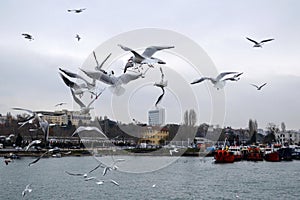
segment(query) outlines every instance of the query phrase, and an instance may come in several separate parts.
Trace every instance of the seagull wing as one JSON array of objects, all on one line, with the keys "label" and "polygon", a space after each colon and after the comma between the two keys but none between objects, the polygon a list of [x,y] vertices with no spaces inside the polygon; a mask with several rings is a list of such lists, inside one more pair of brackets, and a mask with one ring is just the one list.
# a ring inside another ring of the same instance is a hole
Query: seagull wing
[{"label": "seagull wing", "polygon": [[215,80],[218,81],[219,81],[225,76],[231,74],[235,74],[238,72],[225,72],[221,73],[217,76]]},{"label": "seagull wing", "polygon": [[260,44],[254,40],[247,37],[245,38],[252,42],[256,44]]},{"label": "seagull wing", "polygon": [[49,151],[47,151],[44,153],[39,157],[32,162],[28,164],[28,166],[32,166],[30,165],[37,163],[42,157],[46,155]]},{"label": "seagull wing", "polygon": [[258,86],[254,84],[249,84],[257,88],[258,90],[259,87]]},{"label": "seagull wing", "polygon": [[120,186],[118,185],[120,184],[115,181],[111,179],[110,182],[118,186]]},{"label": "seagull wing", "polygon": [[75,89],[79,89],[81,87],[79,85],[72,81],[71,81],[62,74],[60,72],[60,75],[66,85],[71,88]]},{"label": "seagull wing", "polygon": [[147,48],[146,48],[144,52],[143,51],[142,56],[146,57],[150,57],[149,58],[155,53],[158,51],[166,49],[170,49],[175,47],[173,46],[151,46]]},{"label": "seagull wing", "polygon": [[[99,65],[97,61],[97,67],[100,69],[102,68],[104,64],[109,58],[112,54],[111,52],[102,62],[102,63]],[[95,56],[95,55],[94,56]],[[95,57],[96,58],[96,57]]]},{"label": "seagull wing", "polygon": [[145,58],[145,57],[141,55],[132,49],[127,47],[120,44],[117,45],[120,47],[125,51],[129,51],[133,53],[136,58],[140,60],[144,60]]},{"label": "seagull wing", "polygon": [[73,78],[77,78],[83,80],[87,85],[91,85],[90,84],[86,79],[79,75],[75,73],[71,72],[70,71],[59,68],[59,70],[66,74],[67,75]]},{"label": "seagull wing", "polygon": [[273,39],[265,39],[267,40],[262,40],[261,43],[269,42],[270,41],[275,40]]},{"label": "seagull wing", "polygon": [[157,105],[162,99],[165,93],[165,91],[163,87],[161,87],[161,88],[163,92],[158,98],[155,104],[156,107]]},{"label": "seagull wing", "polygon": [[267,84],[268,83],[264,83],[264,84],[258,87],[258,91],[259,90]]},{"label": "seagull wing", "polygon": [[75,96],[77,95],[75,95],[73,90],[70,88],[74,101],[81,107],[87,107],[81,102],[83,101],[79,101],[81,100]]},{"label": "seagull wing", "polygon": [[64,172],[68,174],[68,175],[77,176],[84,176],[86,174],[78,173],[73,173],[66,171]]},{"label": "seagull wing", "polygon": [[20,110],[28,112],[32,114],[34,114],[34,112],[32,110],[20,108],[11,108],[15,110]]},{"label": "seagull wing", "polygon": [[140,73],[133,74],[129,73],[125,73],[124,75],[124,73],[117,78],[118,79],[118,83],[121,84],[126,84],[133,80],[135,80],[142,76],[142,74]]},{"label": "seagull wing", "polygon": [[89,173],[90,173],[96,170],[100,167],[104,168],[102,167],[104,167],[102,163],[99,164],[93,169],[88,172]]},{"label": "seagull wing", "polygon": [[203,77],[201,78],[196,80],[191,83],[192,84],[194,84],[202,82],[202,81],[210,79],[209,77]]},{"label": "seagull wing", "polygon": [[161,78],[163,82],[164,77],[164,73],[163,72],[162,67],[160,67],[161,74]]}]

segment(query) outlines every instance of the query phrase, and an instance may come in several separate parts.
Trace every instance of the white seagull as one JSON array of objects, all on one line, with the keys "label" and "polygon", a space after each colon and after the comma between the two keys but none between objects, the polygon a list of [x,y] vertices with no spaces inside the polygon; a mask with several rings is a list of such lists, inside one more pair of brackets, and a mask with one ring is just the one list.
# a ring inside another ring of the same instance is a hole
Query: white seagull
[{"label": "white seagull", "polygon": [[92,107],[91,106],[94,102],[102,93],[101,91],[98,95],[97,93],[96,96],[88,105],[86,105],[78,98],[76,96],[73,90],[70,88],[74,101],[80,106],[81,110],[80,109],[80,114],[85,115],[83,114],[87,114],[89,113],[91,109],[95,109]]},{"label": "white seagull", "polygon": [[178,153],[179,152],[177,148],[175,148],[170,150],[169,151],[169,152],[172,157],[173,153]]},{"label": "white seagull", "polygon": [[134,55],[129,60],[130,62],[130,60],[134,63],[140,64],[141,65],[146,64],[150,67],[153,67],[153,64],[165,64],[167,63],[157,58],[152,57],[156,52],[161,50],[174,48],[174,46],[151,46],[145,49],[145,51],[141,54],[138,53],[134,50],[125,46],[118,44],[118,46],[122,48],[125,51],[129,51],[133,53]]},{"label": "white seagull", "polygon": [[34,146],[34,145],[42,143],[41,142],[41,140],[34,140],[28,144],[29,145],[25,147],[25,151],[28,151],[30,147]]},{"label": "white seagull", "polygon": [[[224,73],[220,73],[216,78],[206,77],[201,77],[201,78],[194,81],[190,84],[196,84],[201,82],[205,80],[210,80],[216,89],[222,89],[225,85],[227,80],[228,81],[237,81],[239,80],[239,76],[244,73],[232,72],[222,72]],[[230,75],[228,74],[236,74],[232,77],[223,79],[226,75]]]},{"label": "white seagull", "polygon": [[256,41],[247,37],[245,38],[254,43],[254,46],[252,47],[261,47],[262,49],[262,45],[266,42],[268,42],[273,40],[275,39],[269,39],[263,40],[259,42]]},{"label": "white seagull", "polygon": [[32,189],[28,187],[32,186],[30,185],[32,184],[28,184],[27,186],[26,184],[26,188],[22,191],[22,197],[23,197],[28,193],[32,192]]},{"label": "white seagull", "polygon": [[91,90],[95,89],[96,85],[96,80],[94,79],[92,79],[92,82],[90,82],[78,74],[71,72],[65,69],[59,68],[59,70],[68,76],[73,78],[82,79],[80,80],[84,81],[84,83],[79,85],[79,87],[84,88],[88,88],[86,89]]},{"label": "white seagull", "polygon": [[141,77],[143,77],[143,73],[137,72],[133,73],[129,73],[123,74],[117,77],[112,73],[110,74],[105,73],[101,71],[89,71],[81,69],[80,70],[82,71],[89,77],[100,81],[111,86],[108,88],[115,94],[119,96],[123,94],[125,91],[125,89],[121,86],[128,83]]},{"label": "white seagull", "polygon": [[68,87],[73,89],[74,90],[74,94],[77,95],[79,95],[79,97],[83,97],[82,96],[84,92],[88,91],[88,90],[85,84],[78,84],[70,80],[62,74],[60,72],[60,75],[64,82]]},{"label": "white seagull", "polygon": [[257,88],[257,90],[261,90],[263,86],[264,87],[267,83],[265,83],[263,84],[259,86],[258,86],[254,84],[250,84],[253,86]]},{"label": "white seagull", "polygon": [[77,128],[74,132],[71,137],[75,136],[77,133],[80,137],[80,133],[82,133],[84,131],[95,131],[99,133],[105,138],[107,139],[107,137],[99,128],[95,127],[88,126],[88,127],[81,126]]},{"label": "white seagull", "polygon": [[162,99],[165,93],[164,87],[166,87],[168,83],[168,81],[164,81],[164,74],[161,67],[160,66],[161,76],[161,80],[160,82],[156,82],[154,85],[154,86],[159,87],[161,88],[163,93],[159,96],[155,104],[156,108],[158,104]]},{"label": "white seagull", "polygon": [[102,68],[104,64],[108,59],[111,55],[111,53],[104,59],[100,65],[99,64],[98,60],[97,59],[95,51],[93,51],[93,55],[97,65],[95,68],[96,71],[100,71],[104,73],[105,74],[106,74],[108,73],[104,70]]}]

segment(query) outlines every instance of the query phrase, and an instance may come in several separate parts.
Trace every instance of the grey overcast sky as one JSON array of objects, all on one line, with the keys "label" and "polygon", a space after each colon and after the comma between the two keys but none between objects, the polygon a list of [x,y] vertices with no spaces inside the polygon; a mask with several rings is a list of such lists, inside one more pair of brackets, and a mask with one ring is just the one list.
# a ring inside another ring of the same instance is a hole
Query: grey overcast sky
[{"label": "grey overcast sky", "polygon": [[[12,112],[11,107],[20,107],[36,110],[55,110],[54,105],[59,102],[65,102],[69,103],[63,108],[72,109],[79,109],[73,104],[71,94],[58,75],[58,68],[62,67],[77,72],[94,49],[104,42],[112,37],[127,31],[144,28],[160,28],[175,31],[190,38],[200,45],[213,62],[218,71],[234,71],[245,72],[238,83],[228,83],[224,89],[226,100],[226,114],[223,125],[238,128],[247,127],[249,118],[256,119],[260,128],[265,128],[268,122],[272,122],[278,125],[284,121],[288,129],[300,129],[300,68],[299,63],[300,45],[300,2],[296,0],[253,0],[239,1],[235,0],[213,1],[190,0],[186,1],[178,0],[153,1],[139,0],[123,1],[109,0],[105,1],[47,0],[43,1],[35,0],[20,1],[14,0],[1,0],[0,7],[0,68],[1,72],[0,81],[0,113]],[[159,87],[142,101],[146,104],[129,105],[130,117],[147,122],[147,112],[160,93]],[[178,102],[174,101],[176,95],[170,90],[162,102],[162,106],[169,108],[167,114],[169,122],[181,123],[182,119]],[[107,109],[109,91],[105,91],[104,96],[95,102],[97,109],[94,114],[102,116],[106,115],[120,121],[117,116],[111,114]],[[275,40],[266,44],[263,48],[256,49],[252,48],[252,43],[244,38],[249,37],[259,41],[268,38],[275,38]],[[210,123],[209,113],[211,109],[206,107],[204,103],[203,109],[200,105],[201,113],[198,113],[198,124],[204,122]],[[202,102],[209,102],[208,92],[203,92],[208,84],[193,85],[193,90],[199,90]],[[21,37],[21,33],[31,33],[36,40],[30,42]],[[68,13],[66,9],[87,8],[84,12],[78,14]],[[259,84],[268,83],[261,91],[257,91],[250,83]],[[143,91],[138,89],[131,99],[144,97]],[[166,67],[165,73],[176,80],[176,75]],[[76,33],[83,38],[78,43],[75,38]],[[152,71],[156,76],[159,81],[159,73]],[[99,55],[99,59],[103,59],[107,55]]]}]

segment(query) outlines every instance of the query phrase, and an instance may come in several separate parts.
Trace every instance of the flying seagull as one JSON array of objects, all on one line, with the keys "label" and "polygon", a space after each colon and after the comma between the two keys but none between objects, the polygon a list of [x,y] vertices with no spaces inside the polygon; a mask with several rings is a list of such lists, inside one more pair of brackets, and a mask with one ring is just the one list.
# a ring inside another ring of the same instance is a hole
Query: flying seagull
[{"label": "flying seagull", "polygon": [[85,10],[87,9],[85,8],[81,8],[79,9],[68,9],[67,11],[69,12],[80,13],[84,11]]},{"label": "flying seagull", "polygon": [[26,184],[26,188],[22,191],[22,197],[23,197],[28,193],[32,192],[32,189],[28,187],[32,186],[30,185],[32,184],[28,184],[27,186]]},{"label": "flying seagull", "polygon": [[82,71],[89,77],[100,81],[111,86],[108,88],[115,94],[119,96],[120,95],[122,95],[125,91],[125,89],[121,86],[126,84],[143,76],[144,74],[139,72],[131,73],[126,73],[121,75],[117,77],[112,73],[108,74],[101,71],[89,71],[81,69],[80,70]]},{"label": "flying seagull", "polygon": [[259,86],[258,86],[254,84],[250,84],[253,86],[257,88],[257,90],[261,90],[263,86],[264,87],[267,83],[265,83],[263,84]]},{"label": "flying seagull", "polygon": [[177,148],[175,148],[170,150],[169,151],[169,152],[172,157],[173,153],[178,153],[179,152]]},{"label": "flying seagull", "polygon": [[[237,81],[241,78],[238,77],[244,73],[232,72],[222,72],[224,73],[220,73],[216,78],[206,77],[201,77],[201,78],[194,81],[190,84],[196,84],[201,82],[205,80],[210,80],[216,89],[222,89],[225,85],[227,80],[228,81]],[[231,74],[235,74],[235,75],[229,78],[223,78],[226,76]]]},{"label": "flying seagull", "polygon": [[68,103],[62,102],[57,104],[56,103],[55,107],[61,106]]},{"label": "flying seagull", "polygon": [[87,91],[89,89],[86,86],[86,84],[78,84],[70,80],[62,74],[60,72],[60,75],[66,85],[70,88],[74,90],[74,94],[77,95],[79,95],[79,97],[82,97],[83,93]]},{"label": "flying seagull", "polygon": [[108,73],[104,70],[102,68],[104,64],[108,59],[111,55],[111,53],[104,59],[100,65],[99,64],[98,60],[97,59],[95,51],[93,51],[93,55],[97,65],[95,68],[95,70],[102,72],[105,74],[106,74]]},{"label": "flying seagull", "polygon": [[92,108],[93,110],[94,108],[90,106],[94,103],[94,101],[103,93],[101,92],[98,94],[96,96],[88,105],[85,105],[80,99],[76,97],[74,91],[70,88],[74,101],[81,107],[80,114],[85,115],[83,114],[88,114]]},{"label": "flying seagull", "polygon": [[81,38],[77,33],[75,37],[77,40],[78,41],[80,41]]},{"label": "flying seagull", "polygon": [[150,67],[153,67],[153,64],[165,64],[167,63],[157,58],[152,57],[156,52],[161,50],[174,48],[174,46],[151,46],[145,49],[145,51],[141,54],[138,53],[134,50],[125,46],[118,44],[118,46],[122,48],[125,51],[129,51],[133,53],[134,55],[128,60],[130,60],[134,63],[140,64],[141,65],[146,64]]},{"label": "flying seagull", "polygon": [[64,172],[68,174],[68,175],[77,176],[81,176],[85,178],[87,178],[87,174],[85,173],[73,173],[66,171]]},{"label": "flying seagull", "polygon": [[40,155],[42,156],[40,156],[36,159],[28,164],[28,166],[30,166],[36,163],[47,154],[52,153],[55,151],[57,151],[57,149],[55,148],[51,149],[50,149],[46,151],[42,154]]},{"label": "flying seagull", "polygon": [[254,46],[252,47],[261,47],[262,49],[262,45],[266,42],[268,42],[273,40],[275,39],[269,39],[263,40],[259,42],[256,41],[247,37],[245,38],[254,43]]},{"label": "flying seagull", "polygon": [[90,126],[84,127],[85,126],[81,126],[77,128],[74,132],[71,137],[75,136],[77,133],[80,137],[80,133],[84,132],[82,131],[88,131],[86,132],[91,131],[95,131],[99,133],[105,138],[107,139],[107,137],[99,128]]},{"label": "flying seagull", "polygon": [[161,80],[160,82],[156,82],[154,85],[154,86],[159,87],[162,89],[162,93],[158,98],[155,104],[156,108],[158,104],[162,99],[165,93],[164,87],[166,87],[168,82],[166,81],[164,81],[164,74],[162,69],[160,66],[161,76]]},{"label": "flying seagull", "polygon": [[78,74],[72,72],[65,69],[59,68],[59,70],[68,76],[72,78],[82,79],[81,80],[85,82],[81,84],[79,84],[79,87],[83,88],[87,88],[89,91],[95,88],[96,86],[96,80],[94,79],[93,78],[92,82],[90,82]]},{"label": "flying seagull", "polygon": [[27,33],[23,33],[21,34],[25,37],[24,38],[29,40],[30,41],[34,40],[33,36]]}]

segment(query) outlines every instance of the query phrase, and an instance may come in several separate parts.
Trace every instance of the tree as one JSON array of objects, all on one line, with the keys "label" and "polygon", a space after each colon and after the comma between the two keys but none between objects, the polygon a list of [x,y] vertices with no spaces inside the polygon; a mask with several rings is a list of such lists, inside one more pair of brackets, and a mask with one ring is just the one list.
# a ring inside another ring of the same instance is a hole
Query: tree
[{"label": "tree", "polygon": [[184,113],[184,125],[186,125],[187,126],[189,122],[189,116],[188,111],[187,109]]},{"label": "tree", "polygon": [[286,130],[286,126],[284,122],[281,123],[281,128],[282,132],[285,132]]},{"label": "tree", "polygon": [[194,109],[190,109],[189,114],[189,126],[194,126],[195,125],[197,120],[197,116],[195,110]]},{"label": "tree", "polygon": [[251,118],[249,121],[249,131],[250,139],[250,143],[256,143],[257,130],[258,124],[257,126],[257,121],[255,120],[254,122]]}]

